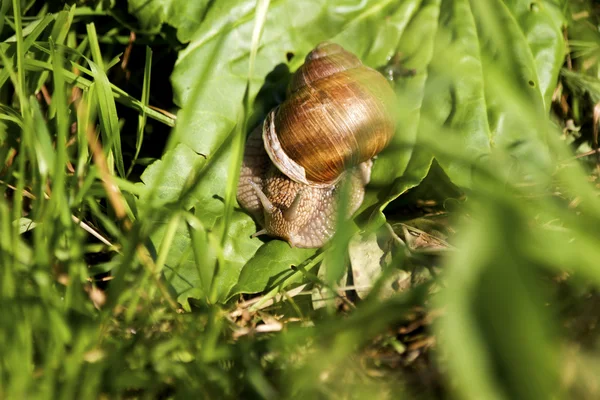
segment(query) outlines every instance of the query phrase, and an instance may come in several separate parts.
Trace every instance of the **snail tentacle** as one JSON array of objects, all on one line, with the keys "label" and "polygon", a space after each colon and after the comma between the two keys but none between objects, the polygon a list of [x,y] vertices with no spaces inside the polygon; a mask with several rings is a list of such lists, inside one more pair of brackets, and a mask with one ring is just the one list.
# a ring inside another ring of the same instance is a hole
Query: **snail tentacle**
[{"label": "snail tentacle", "polygon": [[251,235],[251,238],[254,238],[261,235],[267,234],[269,233],[266,229],[262,229],[258,231]]},{"label": "snail tentacle", "polygon": [[299,190],[291,205],[284,211],[283,212],[283,217],[288,221],[293,221],[297,219],[300,202],[302,198],[303,190]]},{"label": "snail tentacle", "polygon": [[274,211],[275,207],[261,189],[257,184],[252,181],[249,181],[249,183],[254,190],[263,207],[264,211],[265,211],[270,214]]}]

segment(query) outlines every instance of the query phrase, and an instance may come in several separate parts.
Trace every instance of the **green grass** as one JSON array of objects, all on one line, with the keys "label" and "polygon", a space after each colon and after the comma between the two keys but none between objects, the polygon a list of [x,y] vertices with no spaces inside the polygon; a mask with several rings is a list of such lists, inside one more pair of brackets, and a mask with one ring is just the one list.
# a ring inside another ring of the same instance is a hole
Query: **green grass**
[{"label": "green grass", "polygon": [[[18,1],[1,2],[0,25],[0,398],[445,398],[484,399],[597,398],[600,351],[597,328],[598,314],[600,211],[597,146],[598,60],[600,15],[596,7],[583,1],[439,1],[367,2],[355,8],[337,7],[323,0],[319,9],[297,20],[293,1],[239,1],[227,8],[208,2],[88,2]],[[327,38],[355,51],[367,64],[394,72],[394,87],[399,98],[399,131],[390,148],[379,155],[365,203],[354,221],[341,222],[333,242],[319,250],[292,249],[285,241],[250,238],[258,227],[236,204],[235,195],[245,136],[282,97],[287,80],[310,48]],[[375,254],[378,262],[369,262],[361,254]]]}]

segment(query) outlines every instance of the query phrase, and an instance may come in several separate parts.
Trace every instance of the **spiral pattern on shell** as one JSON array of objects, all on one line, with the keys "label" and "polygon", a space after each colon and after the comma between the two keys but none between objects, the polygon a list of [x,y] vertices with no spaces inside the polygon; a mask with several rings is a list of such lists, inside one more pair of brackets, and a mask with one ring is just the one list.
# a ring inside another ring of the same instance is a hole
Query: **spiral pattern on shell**
[{"label": "spiral pattern on shell", "polygon": [[327,185],[337,181],[344,171],[370,159],[380,152],[390,141],[395,131],[394,109],[396,104],[395,95],[388,81],[378,72],[363,65],[357,57],[336,44],[326,42],[321,44],[308,54],[304,63],[293,76],[289,86],[287,100],[269,113],[264,123],[263,137],[267,153],[279,170],[297,182],[315,186]]}]

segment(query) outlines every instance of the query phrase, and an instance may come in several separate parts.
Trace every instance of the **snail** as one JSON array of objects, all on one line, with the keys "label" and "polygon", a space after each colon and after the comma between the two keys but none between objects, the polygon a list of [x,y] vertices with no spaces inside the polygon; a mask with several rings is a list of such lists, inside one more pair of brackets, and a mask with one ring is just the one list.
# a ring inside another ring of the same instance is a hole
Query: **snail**
[{"label": "snail", "polygon": [[366,66],[353,54],[334,43],[325,42],[320,44],[306,56],[304,64],[292,75],[284,102],[269,112],[262,125],[256,128],[247,139],[237,192],[238,203],[253,216],[262,227],[254,236],[266,234],[287,240],[292,246],[314,248],[322,246],[333,236],[340,208],[341,195],[348,195],[344,218],[350,218],[362,204],[366,186],[370,180],[372,160],[390,141],[395,131],[395,95],[389,83],[379,72]]}]

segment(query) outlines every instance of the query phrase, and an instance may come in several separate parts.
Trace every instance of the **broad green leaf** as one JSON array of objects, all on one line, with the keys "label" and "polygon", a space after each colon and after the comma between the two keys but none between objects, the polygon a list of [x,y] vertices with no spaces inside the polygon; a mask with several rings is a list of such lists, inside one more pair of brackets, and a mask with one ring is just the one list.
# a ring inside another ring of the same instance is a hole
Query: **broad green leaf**
[{"label": "broad green leaf", "polygon": [[[172,178],[168,172],[159,173],[159,164],[150,167],[151,173],[145,173],[143,179],[146,184],[160,189],[159,197],[175,201],[183,192],[188,197],[181,199],[186,208],[197,204],[198,215],[206,227],[211,228],[224,211],[222,200],[229,170],[230,136],[241,110],[250,53],[250,41],[253,24],[254,2],[238,2],[226,8],[211,7],[188,48],[181,52],[172,78],[176,91],[176,99],[184,106],[179,115],[172,142],[175,147],[164,156],[178,161],[182,143],[186,145],[186,163],[180,167],[164,167],[177,173]],[[287,55],[292,55],[291,68],[296,68],[302,61],[304,56],[316,43],[333,37],[333,33],[344,32],[344,26],[355,30],[355,34],[347,34],[349,48],[366,24],[376,35],[395,30],[396,34],[380,44],[377,60],[383,64],[385,58],[396,52],[398,32],[403,30],[419,1],[409,2],[397,8],[394,2],[370,2],[356,7],[330,6],[315,1],[315,8],[308,4],[300,6],[293,2],[273,3],[268,11],[263,37],[267,38],[277,36],[280,40],[261,45],[255,60],[250,97],[254,98],[267,73],[280,63],[287,63]],[[280,261],[286,258],[268,259],[255,260],[257,264],[262,262],[279,263],[277,268],[289,268],[289,264]],[[388,25],[381,26],[380,19],[392,15]],[[367,51],[367,40],[362,40],[362,46]],[[295,32],[301,29],[302,37]],[[185,182],[188,190],[182,190]],[[188,175],[192,173],[198,178]]]},{"label": "broad green leaf", "polygon": [[298,266],[305,260],[315,254],[316,250],[310,249],[291,248],[288,243],[280,240],[272,240],[261,247],[242,269],[238,282],[231,292],[231,295],[242,293],[256,293],[261,292],[275,288],[292,275],[297,272],[292,269],[292,266]]},{"label": "broad green leaf", "polygon": [[[187,184],[188,177],[196,170],[201,170],[205,164],[205,160],[187,146],[180,144],[166,156],[150,165],[144,172],[141,177],[142,181],[147,184],[158,179],[162,168],[166,169],[164,173],[170,178],[161,182],[160,188],[157,192],[155,198],[151,199],[158,205],[176,201],[180,196]],[[150,199],[143,198],[142,201],[149,201]],[[167,166],[164,162],[168,162]]]},{"label": "broad green leaf", "polygon": [[[441,26],[436,41],[436,57],[429,66],[438,83],[430,85],[430,91],[422,111],[435,124],[450,128],[450,133],[461,141],[463,148],[469,149],[472,162],[497,151],[511,152],[517,158],[526,157],[547,158],[549,154],[545,141],[546,130],[541,129],[537,124],[529,125],[530,119],[523,120],[519,115],[525,103],[530,113],[545,118],[549,105],[544,103],[554,87],[563,56],[563,42],[559,18],[548,18],[549,13],[528,11],[529,15],[524,15],[523,2],[508,3],[498,0],[476,1],[442,1],[440,17]],[[436,153],[435,156],[454,183],[467,187],[471,186],[471,172],[466,165],[457,162],[447,155]],[[526,36],[528,32],[544,31],[547,40],[542,41]],[[538,2],[544,7],[552,7],[551,2]],[[527,27],[528,31],[524,31],[517,18]],[[543,87],[540,83],[539,76],[543,76]]]},{"label": "broad green leaf", "polygon": [[562,30],[565,18],[557,1],[553,0],[540,1],[522,0],[504,0],[507,6],[515,17],[524,35],[531,50],[536,66],[539,89],[543,95],[545,110],[549,111],[552,96],[566,51]]},{"label": "broad green leaf", "polygon": [[192,1],[170,0],[128,0],[128,9],[131,14],[137,17],[142,28],[151,32],[158,33],[164,23],[168,24],[176,28],[178,39],[182,42],[188,42],[190,38],[202,21],[210,2],[209,0],[196,0]]},{"label": "broad green leaf", "polygon": [[151,203],[155,207],[159,207],[167,203],[177,202],[188,209],[196,205],[198,214],[205,226],[209,229],[213,227],[217,219],[223,215],[224,208],[223,199],[225,191],[225,178],[228,172],[229,153],[217,153],[211,160],[207,160],[185,145],[181,144],[169,152],[160,160],[149,166],[142,175],[142,180],[146,185],[157,184],[157,191],[151,199],[144,197],[146,204]]},{"label": "broad green leaf", "polygon": [[[395,91],[399,99],[398,120],[398,126],[396,134],[389,146],[379,155],[374,167],[370,185],[362,209],[377,203],[380,211],[391,201],[410,188],[418,185],[426,175],[432,160],[432,156],[429,152],[421,150],[417,144],[421,114],[420,110],[424,99],[425,87],[429,73],[426,67],[430,62],[433,56],[434,39],[437,28],[440,2],[436,0],[423,2],[417,12],[410,21],[399,42],[397,52],[401,57],[400,68],[406,70],[404,76],[397,76],[394,81]],[[379,220],[379,225],[386,221],[382,214],[374,214]]]},{"label": "broad green leaf", "polygon": [[356,235],[350,242],[348,247],[349,257],[355,290],[357,294],[361,299],[366,297],[370,291],[374,283],[381,274],[382,270],[381,262],[385,252],[378,246],[377,237],[375,233],[370,233],[365,235]]},{"label": "broad green leaf", "polygon": [[324,283],[328,281],[327,277],[329,268],[328,261],[331,258],[326,258],[320,263],[317,275],[319,282],[314,284],[311,293],[312,306],[314,310],[325,308],[332,313],[336,311],[336,302],[339,298],[338,295],[343,295],[343,292],[336,292],[336,288],[346,287],[348,280],[347,265],[340,279],[331,286]]},{"label": "broad green leaf", "polygon": [[31,230],[35,228],[38,224],[29,218],[24,217],[19,219],[16,223],[19,227],[19,234],[22,234]]},{"label": "broad green leaf", "polygon": [[[225,247],[221,249],[215,249],[202,260],[194,258],[193,242],[188,229],[181,223],[176,234],[174,243],[165,262],[165,275],[178,296],[178,300],[183,304],[188,297],[201,298],[208,298],[210,286],[199,269],[214,268],[217,253],[221,252],[223,264],[218,266],[218,274],[214,283],[217,297],[222,301],[236,282],[242,267],[253,255],[262,243],[259,239],[249,237],[257,230],[255,224],[246,214],[235,211],[232,217]],[[195,207],[195,215],[203,222],[205,229],[212,229],[223,214],[223,203],[222,198],[224,186],[218,177],[226,173],[227,164],[219,161],[202,169],[206,160],[181,143],[164,160],[158,161],[148,167],[142,176],[143,182],[149,182],[155,179],[164,167],[163,173],[170,178],[160,186],[152,200],[156,206],[167,206],[183,197],[183,204],[185,208]],[[166,225],[159,219],[155,224],[151,239],[157,246],[162,239]],[[203,170],[202,179],[197,187],[189,192],[189,196],[181,196],[185,189],[189,188],[194,178],[195,171]],[[215,239],[208,244],[217,247],[219,240]]]},{"label": "broad green leaf", "polygon": [[[211,277],[213,272],[205,270],[209,268],[213,269],[218,257],[214,254],[205,254],[202,265],[194,257],[192,248],[194,244],[186,226],[182,222],[179,226],[166,261],[164,271],[165,277],[175,291],[179,302],[184,305],[188,298],[209,299],[210,282],[206,282],[206,276]],[[252,257],[261,244],[259,240],[250,238],[251,234],[255,232],[255,225],[245,214],[234,211],[228,231],[228,239],[225,246],[222,250],[222,264],[217,266],[217,274],[213,281],[216,299],[222,302],[226,300],[230,291],[238,281],[239,275],[247,260]],[[166,226],[159,223],[156,227],[152,238],[162,238]],[[215,247],[220,240],[217,236],[207,241]]]},{"label": "broad green leaf", "polygon": [[[507,151],[515,157],[535,157],[543,161],[549,159],[543,126],[517,118],[524,103],[534,115],[544,117],[562,59],[563,44],[560,15],[550,1],[536,2],[542,7],[528,12],[522,1],[420,0],[397,2],[390,1],[332,5],[320,0],[300,4],[290,1],[272,2],[267,13],[262,43],[256,55],[248,96],[252,102],[267,74],[281,63],[293,71],[302,63],[304,55],[319,42],[332,39],[355,53],[369,66],[389,68],[398,72],[393,82],[399,101],[397,134],[388,148],[377,156],[362,215],[379,225],[385,221],[384,210],[388,203],[422,181],[435,157],[453,183],[467,187],[472,185],[470,164],[496,151]],[[143,178],[146,184],[158,189],[160,198],[194,209],[206,228],[211,229],[224,213],[223,200],[229,171],[232,135],[243,112],[243,100],[247,79],[256,2],[239,0],[209,5],[188,46],[180,52],[172,78],[176,101],[182,108],[164,159],[178,160],[184,145],[186,164],[178,168],[164,164],[159,174],[159,164],[151,166]],[[265,249],[257,252],[249,265],[254,269],[277,273],[290,267],[283,242],[276,259]],[[432,137],[444,142],[444,135],[451,135],[452,142],[467,150],[467,159],[458,161],[436,146],[429,148]],[[251,290],[265,290],[269,277],[263,275]],[[243,271],[239,290],[251,288]],[[519,96],[520,101],[510,104],[512,94]],[[257,109],[258,114],[268,111]]]}]

